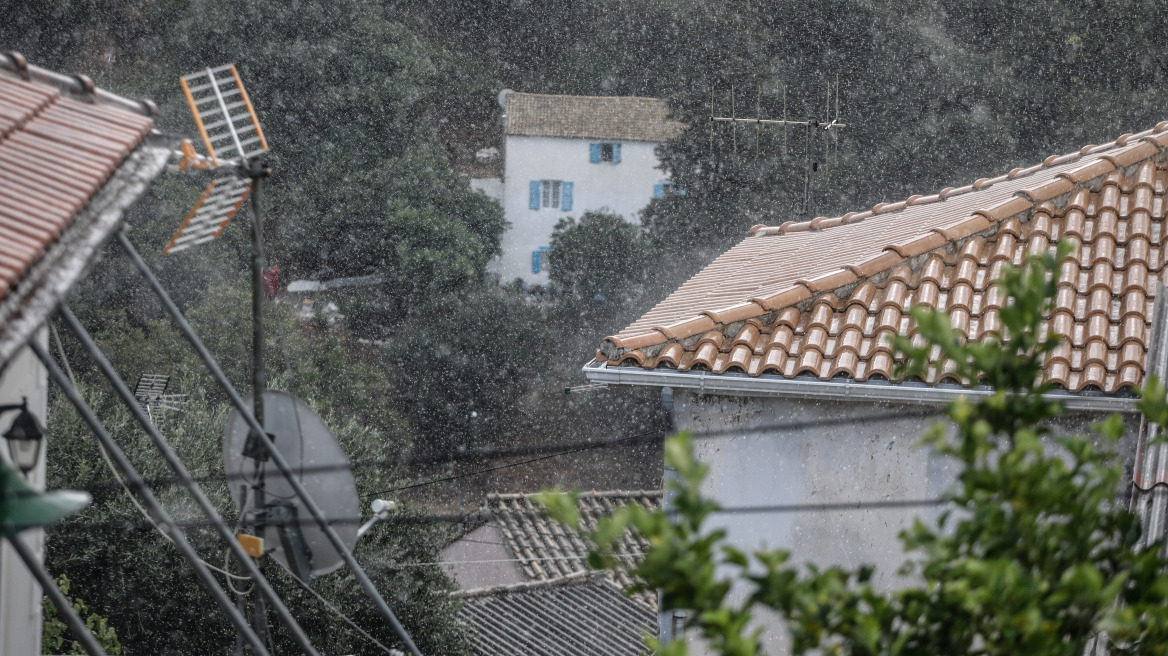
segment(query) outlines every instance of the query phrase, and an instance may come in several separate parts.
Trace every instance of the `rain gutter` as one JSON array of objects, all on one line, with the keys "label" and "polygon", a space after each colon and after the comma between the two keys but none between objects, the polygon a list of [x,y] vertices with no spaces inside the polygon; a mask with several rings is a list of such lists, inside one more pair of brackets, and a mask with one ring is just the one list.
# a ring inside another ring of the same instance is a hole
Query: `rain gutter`
[{"label": "rain gutter", "polygon": [[[771,375],[753,377],[739,373],[716,374],[706,371],[649,370],[630,366],[611,367],[602,363],[591,362],[582,368],[588,382],[616,385],[659,387],[697,390],[703,393],[754,396],[780,396],[786,398],[826,399],[930,405],[945,405],[960,397],[972,399],[989,397],[993,392],[989,387],[967,388],[952,385],[931,386],[920,383],[863,382],[847,379],[824,381],[814,378],[788,378]],[[1074,411],[1137,413],[1136,398],[1055,391],[1044,395],[1047,399],[1060,402],[1066,410]]]}]

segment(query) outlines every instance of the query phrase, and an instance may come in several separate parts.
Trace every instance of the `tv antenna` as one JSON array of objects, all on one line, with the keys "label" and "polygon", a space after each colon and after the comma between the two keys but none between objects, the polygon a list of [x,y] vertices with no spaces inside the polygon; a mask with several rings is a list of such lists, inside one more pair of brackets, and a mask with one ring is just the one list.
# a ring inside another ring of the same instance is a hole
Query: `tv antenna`
[{"label": "tv antenna", "polygon": [[[355,485],[344,453],[324,423],[302,400],[266,387],[263,311],[265,295],[265,278],[260,183],[270,172],[264,160],[269,148],[253,106],[234,65],[230,64],[186,75],[179,79],[208,154],[199,154],[189,139],[182,142],[178,170],[216,170],[222,173],[210,183],[163,251],[169,255],[216,239],[248,198],[252,209],[251,238],[253,345],[251,402],[254,421],[235,410],[229,418],[224,439],[224,459],[227,472],[242,472],[250,459],[253,477],[232,493],[253,535],[238,534],[240,545],[254,558],[263,577],[269,553],[303,582],[348,562],[368,595],[412,654],[421,656],[417,647],[351,555],[358,527],[300,522],[300,503],[308,503],[314,518],[321,519],[321,505],[329,517],[353,517],[359,510]],[[269,634],[263,595],[254,596],[252,623],[262,644]],[[311,476],[302,473],[323,463],[330,476]],[[268,490],[268,461],[278,451],[277,465]],[[263,545],[270,541],[279,545],[268,549]]]},{"label": "tv antenna", "polygon": [[[254,416],[259,425],[266,427],[264,408],[266,377],[264,360],[263,291],[264,256],[259,182],[271,173],[263,159],[269,148],[253,106],[235,66],[229,64],[181,76],[180,83],[206,150],[206,155],[198,153],[189,139],[182,142],[179,170],[214,170],[221,173],[209,184],[163,250],[168,256],[219,237],[246,199],[250,198],[252,213],[251,236],[253,347],[252,371]],[[266,508],[265,473],[262,460],[256,458],[251,486],[257,508]],[[265,605],[262,595],[255,595],[253,622],[261,641],[267,640],[268,631]],[[272,439],[270,434],[249,436],[254,453],[268,453],[256,440]],[[265,570],[264,551],[260,549],[255,553],[261,573]],[[240,536],[241,543],[253,544],[258,540],[253,536]],[[265,534],[262,514],[255,530],[261,536]]]},{"label": "tv antenna", "polygon": [[[760,156],[761,131],[763,127],[783,127],[783,160],[788,158],[789,132],[790,127],[804,128],[806,136],[806,156],[804,193],[800,213],[809,218],[812,211],[812,174],[819,171],[819,162],[816,158],[818,135],[822,134],[824,143],[823,160],[824,175],[829,178],[832,168],[838,167],[839,131],[849,126],[840,120],[839,77],[837,73],[834,85],[834,118],[821,120],[817,114],[805,119],[793,119],[788,118],[786,86],[782,85],[783,119],[762,118],[761,109],[762,89],[758,86],[756,97],[756,114],[754,118],[738,116],[734,84],[730,86],[730,116],[717,116],[715,109],[716,88],[711,86],[709,124],[709,144],[712,157],[714,150],[715,123],[730,123],[733,154],[738,155],[737,133],[739,124],[753,124],[755,128],[755,159]],[[832,113],[832,87],[829,83],[824,95],[823,117],[830,117]],[[834,164],[832,158],[834,152]]]},{"label": "tv antenna", "polygon": [[182,410],[179,405],[186,394],[165,394],[172,376],[160,374],[141,374],[135,386],[134,395],[146,411],[152,423],[154,419],[153,411],[155,408],[177,412]]}]

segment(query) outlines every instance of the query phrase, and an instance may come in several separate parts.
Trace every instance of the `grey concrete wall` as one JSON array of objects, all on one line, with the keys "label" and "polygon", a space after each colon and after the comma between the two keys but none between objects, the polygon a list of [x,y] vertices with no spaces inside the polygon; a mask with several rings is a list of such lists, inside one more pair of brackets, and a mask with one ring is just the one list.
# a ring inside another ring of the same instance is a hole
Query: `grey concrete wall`
[{"label": "grey concrete wall", "polygon": [[[916,405],[817,401],[768,397],[716,396],[678,390],[675,399],[675,419],[678,429],[694,431],[697,457],[711,468],[703,490],[727,508],[773,505],[838,503],[937,498],[954,482],[957,471],[955,463],[917,445],[932,420],[918,416],[934,410],[940,418],[943,409]],[[731,543],[745,549],[784,548],[792,552],[792,563],[854,568],[864,564],[876,565],[876,589],[891,590],[907,583],[894,573],[905,559],[897,533],[911,525],[914,516],[934,524],[941,507],[772,513],[715,514],[710,521],[711,528],[726,528]],[[786,653],[783,629],[773,617],[763,623],[768,654]],[[1100,415],[1078,414],[1061,418],[1055,430],[1085,432]],[[1129,437],[1122,447],[1132,460],[1138,420],[1128,417]],[[750,432],[752,427],[806,422],[811,426]],[[731,434],[703,437],[700,432],[728,430]]]},{"label": "grey concrete wall", "polygon": [[456,582],[462,590],[520,583],[526,580],[517,563],[504,545],[504,540],[498,528],[491,524],[486,524],[467,533],[443,549],[440,554],[440,561],[448,564],[442,565],[446,571]]}]

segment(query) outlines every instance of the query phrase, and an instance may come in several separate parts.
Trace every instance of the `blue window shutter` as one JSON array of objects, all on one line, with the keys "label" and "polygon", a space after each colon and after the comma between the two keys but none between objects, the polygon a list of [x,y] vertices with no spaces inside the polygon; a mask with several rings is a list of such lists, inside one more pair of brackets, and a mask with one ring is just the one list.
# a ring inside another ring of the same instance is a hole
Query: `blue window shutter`
[{"label": "blue window shutter", "polygon": [[562,183],[561,198],[561,209],[564,211],[571,211],[573,204],[573,182],[566,181]]},{"label": "blue window shutter", "polygon": [[659,182],[654,185],[652,198],[657,199],[662,199],[664,196],[664,191],[665,183]]},{"label": "blue window shutter", "polygon": [[532,251],[532,273],[538,274],[541,270],[542,251],[539,249]]},{"label": "blue window shutter", "polygon": [[612,163],[619,163],[621,160],[621,144],[613,144],[613,152]]},{"label": "blue window shutter", "polygon": [[529,209],[540,209],[541,193],[541,183],[537,180],[532,180],[530,184]]},{"label": "blue window shutter", "polygon": [[589,146],[590,157],[589,158],[591,163],[600,163],[601,159],[601,143],[590,143]]}]

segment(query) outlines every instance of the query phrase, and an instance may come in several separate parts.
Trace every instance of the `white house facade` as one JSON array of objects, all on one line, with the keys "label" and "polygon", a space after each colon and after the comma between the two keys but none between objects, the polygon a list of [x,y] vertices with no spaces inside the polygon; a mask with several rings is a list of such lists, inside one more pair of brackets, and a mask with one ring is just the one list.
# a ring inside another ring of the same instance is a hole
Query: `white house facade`
[{"label": "white house facade", "polygon": [[[937,350],[924,377],[897,382],[890,335],[914,337],[918,331],[908,309],[923,306],[945,311],[966,340],[984,341],[1001,328],[1000,312],[1007,299],[996,281],[1002,268],[1067,241],[1075,248],[1060,267],[1059,289],[1045,327],[1064,341],[1045,361],[1044,376],[1067,411],[1055,431],[1082,433],[1106,413],[1120,413],[1128,430],[1120,449],[1128,472],[1132,508],[1142,517],[1145,543],[1164,539],[1167,529],[1168,446],[1153,441],[1160,427],[1139,421],[1133,392],[1150,375],[1168,373],[1168,304],[1163,283],[1168,277],[1168,226],[1162,196],[1168,185],[1168,120],[1150,129],[970,184],[838,216],[752,229],[753,233],[624,330],[603,340],[595,360],[583,367],[589,382],[663,387],[675,427],[693,431],[697,456],[711,468],[704,490],[733,512],[713,516],[739,548],[790,548],[793,561],[854,568],[864,563],[878,566],[876,585],[885,591],[904,583],[893,573],[903,558],[897,534],[917,516],[928,523],[940,509],[932,503],[955,479],[951,462],[915,445],[949,400],[987,396],[991,390],[958,380]],[[784,628],[773,620],[763,626],[768,653],[786,653]],[[820,509],[783,513],[751,509],[785,507]]]},{"label": "white house facade", "polygon": [[664,101],[650,98],[567,96],[507,92],[503,94],[506,126],[501,203],[510,226],[502,237],[502,253],[492,264],[492,270],[505,282],[520,278],[529,284],[546,284],[548,277],[546,254],[555,225],[565,217],[578,217],[587,211],[605,209],[636,222],[638,212],[653,198],[666,194],[669,182],[655,154],[656,146],[679,133],[681,125],[668,119],[668,109]]}]

